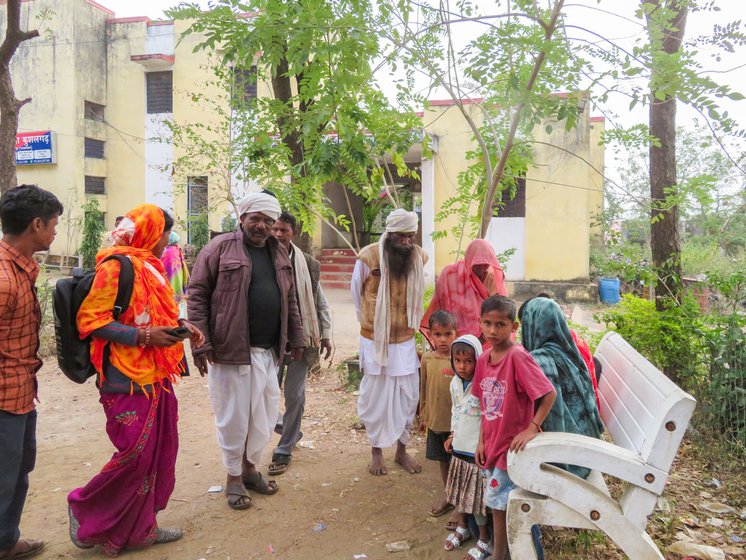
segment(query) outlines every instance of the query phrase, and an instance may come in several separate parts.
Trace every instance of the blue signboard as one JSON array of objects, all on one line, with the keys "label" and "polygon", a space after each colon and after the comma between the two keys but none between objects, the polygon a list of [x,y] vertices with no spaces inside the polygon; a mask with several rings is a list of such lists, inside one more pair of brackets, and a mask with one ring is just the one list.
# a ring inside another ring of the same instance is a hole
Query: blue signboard
[{"label": "blue signboard", "polygon": [[52,164],[56,163],[55,144],[56,139],[53,131],[45,130],[47,131],[25,132],[16,134],[16,165]]}]

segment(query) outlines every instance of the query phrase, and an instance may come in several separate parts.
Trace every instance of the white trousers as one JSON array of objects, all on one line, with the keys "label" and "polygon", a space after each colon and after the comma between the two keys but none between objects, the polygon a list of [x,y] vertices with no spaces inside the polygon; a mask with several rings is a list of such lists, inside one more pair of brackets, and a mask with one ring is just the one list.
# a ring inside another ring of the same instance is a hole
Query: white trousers
[{"label": "white trousers", "polygon": [[279,409],[280,391],[278,383],[278,359],[273,349],[251,348],[251,365],[211,364],[208,370],[208,388],[215,415],[218,442],[221,448],[224,464],[230,476],[238,476],[242,474],[242,460],[244,453],[249,463],[258,464],[263,450],[271,440]]},{"label": "white trousers", "polygon": [[390,447],[398,441],[405,445],[409,442],[410,436],[409,430],[412,426],[419,398],[419,377],[416,372],[405,376],[364,375],[360,385],[360,393],[358,403],[358,415],[367,432],[369,441],[372,447],[381,448]]}]

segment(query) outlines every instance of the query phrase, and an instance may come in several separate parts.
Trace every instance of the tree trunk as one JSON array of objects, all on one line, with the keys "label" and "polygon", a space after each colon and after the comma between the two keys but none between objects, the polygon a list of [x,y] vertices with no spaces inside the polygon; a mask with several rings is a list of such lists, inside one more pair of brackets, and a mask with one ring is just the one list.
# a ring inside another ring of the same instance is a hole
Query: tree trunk
[{"label": "tree trunk", "polygon": [[16,186],[17,182],[15,163],[15,147],[20,108],[32,99],[18,100],[15,95],[10,72],[10,62],[18,47],[23,41],[39,36],[38,30],[26,32],[20,30],[20,8],[21,0],[7,0],[7,18],[6,35],[0,49],[0,194]]},{"label": "tree trunk", "polygon": [[[282,101],[288,108],[292,114],[295,109],[293,103],[291,81],[288,71],[287,61],[283,58],[278,65],[276,73],[272,78],[272,86],[275,99]],[[301,174],[304,175],[303,167],[302,165],[304,161],[303,148],[299,133],[293,128],[288,128],[286,118],[280,118],[277,123],[279,131],[286,131],[282,137],[282,141],[290,151],[290,163],[291,167],[301,169]],[[303,233],[296,238],[295,244],[304,251],[310,254],[312,251],[312,239],[307,233]],[[291,175],[291,189],[292,187],[293,179]]]},{"label": "tree trunk", "polygon": [[[680,302],[682,292],[679,227],[679,206],[671,202],[676,195],[676,97],[667,95],[662,101],[656,96],[655,83],[666,83],[663,74],[670,71],[653,61],[651,68],[651,83],[649,121],[651,136],[659,141],[658,145],[650,144],[649,151],[651,206],[651,244],[653,263],[658,276],[656,291],[656,307],[658,311],[664,310],[668,297]],[[652,12],[647,11],[648,32],[655,50],[654,37],[663,32],[662,49],[666,55],[675,54],[680,49],[684,35],[687,13],[687,3],[676,0],[665,0],[662,6],[660,0],[646,0],[643,4],[653,4],[659,8],[671,9],[670,28],[658,29]]]}]

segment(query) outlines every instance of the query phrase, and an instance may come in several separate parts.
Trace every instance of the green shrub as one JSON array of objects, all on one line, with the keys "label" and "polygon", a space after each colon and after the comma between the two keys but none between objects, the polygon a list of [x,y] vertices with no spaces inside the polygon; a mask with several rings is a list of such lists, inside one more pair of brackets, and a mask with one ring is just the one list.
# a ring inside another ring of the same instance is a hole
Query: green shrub
[{"label": "green shrub", "polygon": [[354,356],[343,361],[338,364],[337,369],[341,386],[348,391],[358,391],[362,377],[362,373],[358,356]]},{"label": "green shrub", "polygon": [[189,230],[190,244],[193,246],[195,255],[199,253],[204,246],[209,242],[210,233],[209,228],[208,217],[207,213],[190,216],[188,217],[189,225]]},{"label": "green shrub", "polygon": [[229,213],[224,216],[221,220],[221,232],[232,232],[237,230],[237,221],[233,214]]},{"label": "green shrub", "polygon": [[[415,342],[417,350],[423,353],[430,350],[430,345],[428,344],[419,330],[415,331]],[[434,287],[426,287],[423,297],[423,308],[426,312],[434,294]]]},{"label": "green shrub", "polygon": [[83,207],[84,211],[83,230],[81,245],[79,251],[82,258],[82,265],[85,270],[92,270],[95,266],[95,258],[101,246],[103,234],[105,231],[104,214],[100,211],[98,202],[96,198],[89,198]]},{"label": "green shrub", "polygon": [[741,455],[746,458],[746,331],[746,317],[737,312],[727,315],[716,315],[712,317],[713,323],[707,337],[710,354],[708,377],[699,394],[704,418],[707,426],[718,436],[739,447]]},{"label": "green shrub", "polygon": [[677,384],[688,390],[692,390],[703,377],[706,370],[706,345],[703,318],[695,299],[687,296],[679,306],[672,300],[664,311],[656,312],[655,303],[626,293],[618,305],[596,315],[596,319],[606,324],[609,329],[618,332],[639,352],[670,377]]},{"label": "green shrub", "polygon": [[735,447],[735,453],[746,460],[746,316],[742,312],[741,304],[746,298],[746,274],[739,271],[728,275],[713,274],[710,279],[712,285],[717,291],[719,300],[717,308],[724,311],[711,313],[707,318],[709,326],[706,339],[709,353],[708,368],[708,375],[697,395],[700,401],[703,423],[703,428]]}]

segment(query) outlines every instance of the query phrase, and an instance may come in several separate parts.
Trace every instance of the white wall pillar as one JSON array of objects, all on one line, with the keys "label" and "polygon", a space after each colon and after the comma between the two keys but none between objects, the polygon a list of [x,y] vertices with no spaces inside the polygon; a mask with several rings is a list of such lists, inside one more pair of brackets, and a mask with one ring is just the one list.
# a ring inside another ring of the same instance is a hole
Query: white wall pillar
[{"label": "white wall pillar", "polygon": [[422,246],[429,256],[429,259],[424,269],[425,279],[426,286],[432,286],[435,282],[435,244],[432,235],[435,229],[435,195],[434,172],[434,159],[423,159],[421,162],[421,174],[422,208],[421,212],[422,230]]},{"label": "white wall pillar", "polygon": [[174,212],[174,183],[171,171],[174,160],[173,136],[165,121],[173,117],[171,113],[161,113],[157,114],[146,114],[145,137],[145,201],[159,206],[171,212]]}]

